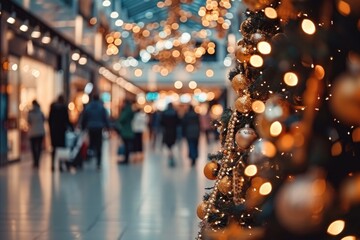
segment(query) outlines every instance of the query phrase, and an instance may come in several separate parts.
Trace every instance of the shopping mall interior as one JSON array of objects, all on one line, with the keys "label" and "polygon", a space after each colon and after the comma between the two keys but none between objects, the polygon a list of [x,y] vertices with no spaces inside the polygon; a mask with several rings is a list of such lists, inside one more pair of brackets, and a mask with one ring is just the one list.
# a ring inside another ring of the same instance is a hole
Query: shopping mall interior
[{"label": "shopping mall interior", "polygon": [[0,240],[192,240],[356,240],[360,237],[360,3],[356,0],[45,0],[0,0]]}]

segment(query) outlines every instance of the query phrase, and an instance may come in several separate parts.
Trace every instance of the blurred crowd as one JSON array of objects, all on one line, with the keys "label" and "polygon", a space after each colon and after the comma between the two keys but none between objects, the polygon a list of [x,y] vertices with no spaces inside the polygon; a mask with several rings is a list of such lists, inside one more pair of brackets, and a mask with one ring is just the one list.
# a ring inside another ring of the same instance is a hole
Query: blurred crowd
[{"label": "blurred crowd", "polygon": [[32,101],[32,109],[28,112],[29,136],[34,169],[39,168],[44,139],[46,134],[45,127],[46,121],[48,122],[51,142],[51,171],[58,169],[61,171],[73,169],[82,169],[84,161],[95,159],[97,170],[101,169],[102,163],[102,151],[103,139],[111,135],[119,139],[119,145],[117,149],[118,164],[125,165],[132,163],[141,163],[144,159],[144,147],[148,142],[151,149],[158,147],[166,148],[168,165],[173,168],[176,164],[174,149],[175,143],[182,139],[186,140],[188,153],[187,155],[191,166],[195,166],[199,155],[199,138],[202,132],[206,137],[207,143],[218,137],[217,131],[211,125],[212,120],[209,113],[201,114],[197,113],[191,104],[183,105],[179,109],[170,102],[164,111],[155,111],[151,113],[145,113],[141,107],[131,100],[125,100],[121,106],[119,116],[111,120],[98,94],[93,94],[91,100],[84,108],[76,124],[70,123],[68,109],[64,96],[60,96],[51,105],[48,119],[46,119],[37,101]]}]

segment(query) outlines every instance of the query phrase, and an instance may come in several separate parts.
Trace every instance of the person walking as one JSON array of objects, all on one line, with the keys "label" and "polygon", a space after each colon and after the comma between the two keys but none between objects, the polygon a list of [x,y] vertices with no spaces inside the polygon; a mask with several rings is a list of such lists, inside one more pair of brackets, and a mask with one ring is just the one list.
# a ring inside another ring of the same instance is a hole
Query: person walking
[{"label": "person walking", "polygon": [[132,123],[134,116],[134,112],[132,108],[132,103],[128,100],[126,100],[124,104],[123,108],[118,119],[116,123],[117,128],[121,138],[122,138],[124,145],[124,161],[118,162],[120,164],[128,164],[129,162],[129,158],[133,145],[133,141],[135,136],[134,132],[132,128]]},{"label": "person walking", "polygon": [[55,102],[51,104],[50,109],[49,117],[48,119],[50,134],[51,139],[52,151],[51,170],[54,171],[55,165],[54,160],[55,156],[56,148],[61,147],[65,147],[65,134],[68,129],[73,129],[69,119],[68,109],[65,100],[64,96],[60,95]]},{"label": "person walking", "polygon": [[101,167],[102,157],[102,134],[103,130],[109,129],[109,120],[108,115],[104,106],[100,99],[98,94],[94,94],[92,101],[88,104],[84,110],[81,121],[81,125],[82,129],[86,129],[88,132],[90,144],[90,148],[95,151],[95,155],[97,160],[97,168],[99,171]]},{"label": "person walking", "polygon": [[185,114],[182,122],[183,126],[183,133],[185,138],[186,138],[188,145],[189,157],[191,160],[191,165],[195,167],[196,160],[198,157],[198,147],[200,132],[200,119],[199,115],[195,112],[193,106],[190,105],[189,108],[188,112]]},{"label": "person walking", "polygon": [[44,126],[45,118],[43,112],[41,111],[39,103],[35,100],[33,100],[32,103],[32,109],[29,111],[27,120],[29,125],[29,129],[28,133],[30,140],[32,154],[33,160],[33,168],[37,168],[39,167],[40,157],[41,157],[42,145],[45,134],[45,130]]},{"label": "person walking", "polygon": [[134,117],[132,123],[132,128],[134,132],[134,139],[133,146],[134,160],[137,162],[142,162],[144,158],[143,147],[143,133],[146,131],[149,119],[146,113],[140,109],[139,109],[135,112]]},{"label": "person walking", "polygon": [[177,137],[177,127],[180,121],[177,113],[174,108],[172,103],[169,103],[168,107],[163,113],[161,119],[161,124],[163,128],[163,142],[167,147],[169,151],[169,157],[168,159],[170,168],[175,166],[175,161],[173,153],[172,148],[176,141]]}]

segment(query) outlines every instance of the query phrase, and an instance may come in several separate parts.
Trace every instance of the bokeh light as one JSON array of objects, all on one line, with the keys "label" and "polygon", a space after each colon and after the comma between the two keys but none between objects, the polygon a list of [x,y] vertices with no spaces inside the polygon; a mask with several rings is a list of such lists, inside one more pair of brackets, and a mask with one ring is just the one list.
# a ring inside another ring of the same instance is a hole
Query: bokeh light
[{"label": "bokeh light", "polygon": [[345,226],[345,222],[342,220],[337,220],[333,222],[329,225],[329,226],[327,230],[328,234],[333,235],[338,235],[344,230]]},{"label": "bokeh light", "polygon": [[314,23],[310,20],[308,19],[304,19],[302,22],[301,26],[303,31],[307,34],[310,35],[314,34],[316,31],[316,27]]},{"label": "bokeh light", "polygon": [[286,74],[285,72],[284,78],[284,82],[289,86],[296,86],[298,83],[298,78],[296,74],[292,72],[287,72]]},{"label": "bokeh light", "polygon": [[257,55],[252,55],[250,58],[250,64],[255,67],[261,67],[263,64],[263,60],[261,56]]}]

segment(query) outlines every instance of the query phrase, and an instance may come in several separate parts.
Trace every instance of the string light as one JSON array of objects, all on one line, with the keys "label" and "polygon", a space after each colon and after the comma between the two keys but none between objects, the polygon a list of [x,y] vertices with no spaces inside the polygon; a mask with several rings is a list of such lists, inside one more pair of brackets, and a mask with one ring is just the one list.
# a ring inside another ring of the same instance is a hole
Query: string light
[{"label": "string light", "polygon": [[281,134],[282,130],[282,126],[280,122],[278,121],[276,121],[272,123],[270,127],[270,135],[273,137],[275,137]]},{"label": "string light", "polygon": [[314,34],[316,31],[316,27],[314,23],[310,20],[308,19],[304,19],[302,22],[301,26],[303,31],[307,34],[310,35]]},{"label": "string light", "polygon": [[270,194],[272,190],[272,186],[270,182],[266,182],[264,183],[260,186],[259,193],[264,196]]},{"label": "string light", "polygon": [[328,234],[333,235],[338,235],[344,230],[345,226],[345,222],[342,220],[337,220],[333,222],[329,225],[329,226],[327,230]]},{"label": "string light", "polygon": [[261,113],[265,111],[265,104],[261,101],[257,100],[253,102],[252,105],[252,110],[256,113]]},{"label": "string light", "polygon": [[183,83],[181,81],[177,81],[174,83],[174,87],[177,89],[181,89],[183,87]]},{"label": "string light", "polygon": [[292,72],[287,72],[286,74],[285,72],[284,78],[284,82],[289,86],[296,86],[298,83],[298,78],[296,74]]},{"label": "string light", "polygon": [[190,81],[188,85],[190,89],[195,89],[197,87],[197,83],[194,81]]},{"label": "string light", "polygon": [[276,19],[277,17],[277,13],[275,9],[271,7],[266,7],[264,11],[266,16],[271,19]]},{"label": "string light", "polygon": [[271,46],[268,42],[262,41],[258,43],[257,47],[260,53],[265,54],[269,54],[271,51]]},{"label": "string light", "polygon": [[254,54],[256,55],[252,55],[250,58],[250,64],[255,67],[261,67],[263,64],[263,60],[261,56]]},{"label": "string light", "polygon": [[245,175],[250,177],[255,176],[257,172],[257,168],[256,165],[248,165],[245,169],[244,174],[245,172]]}]

